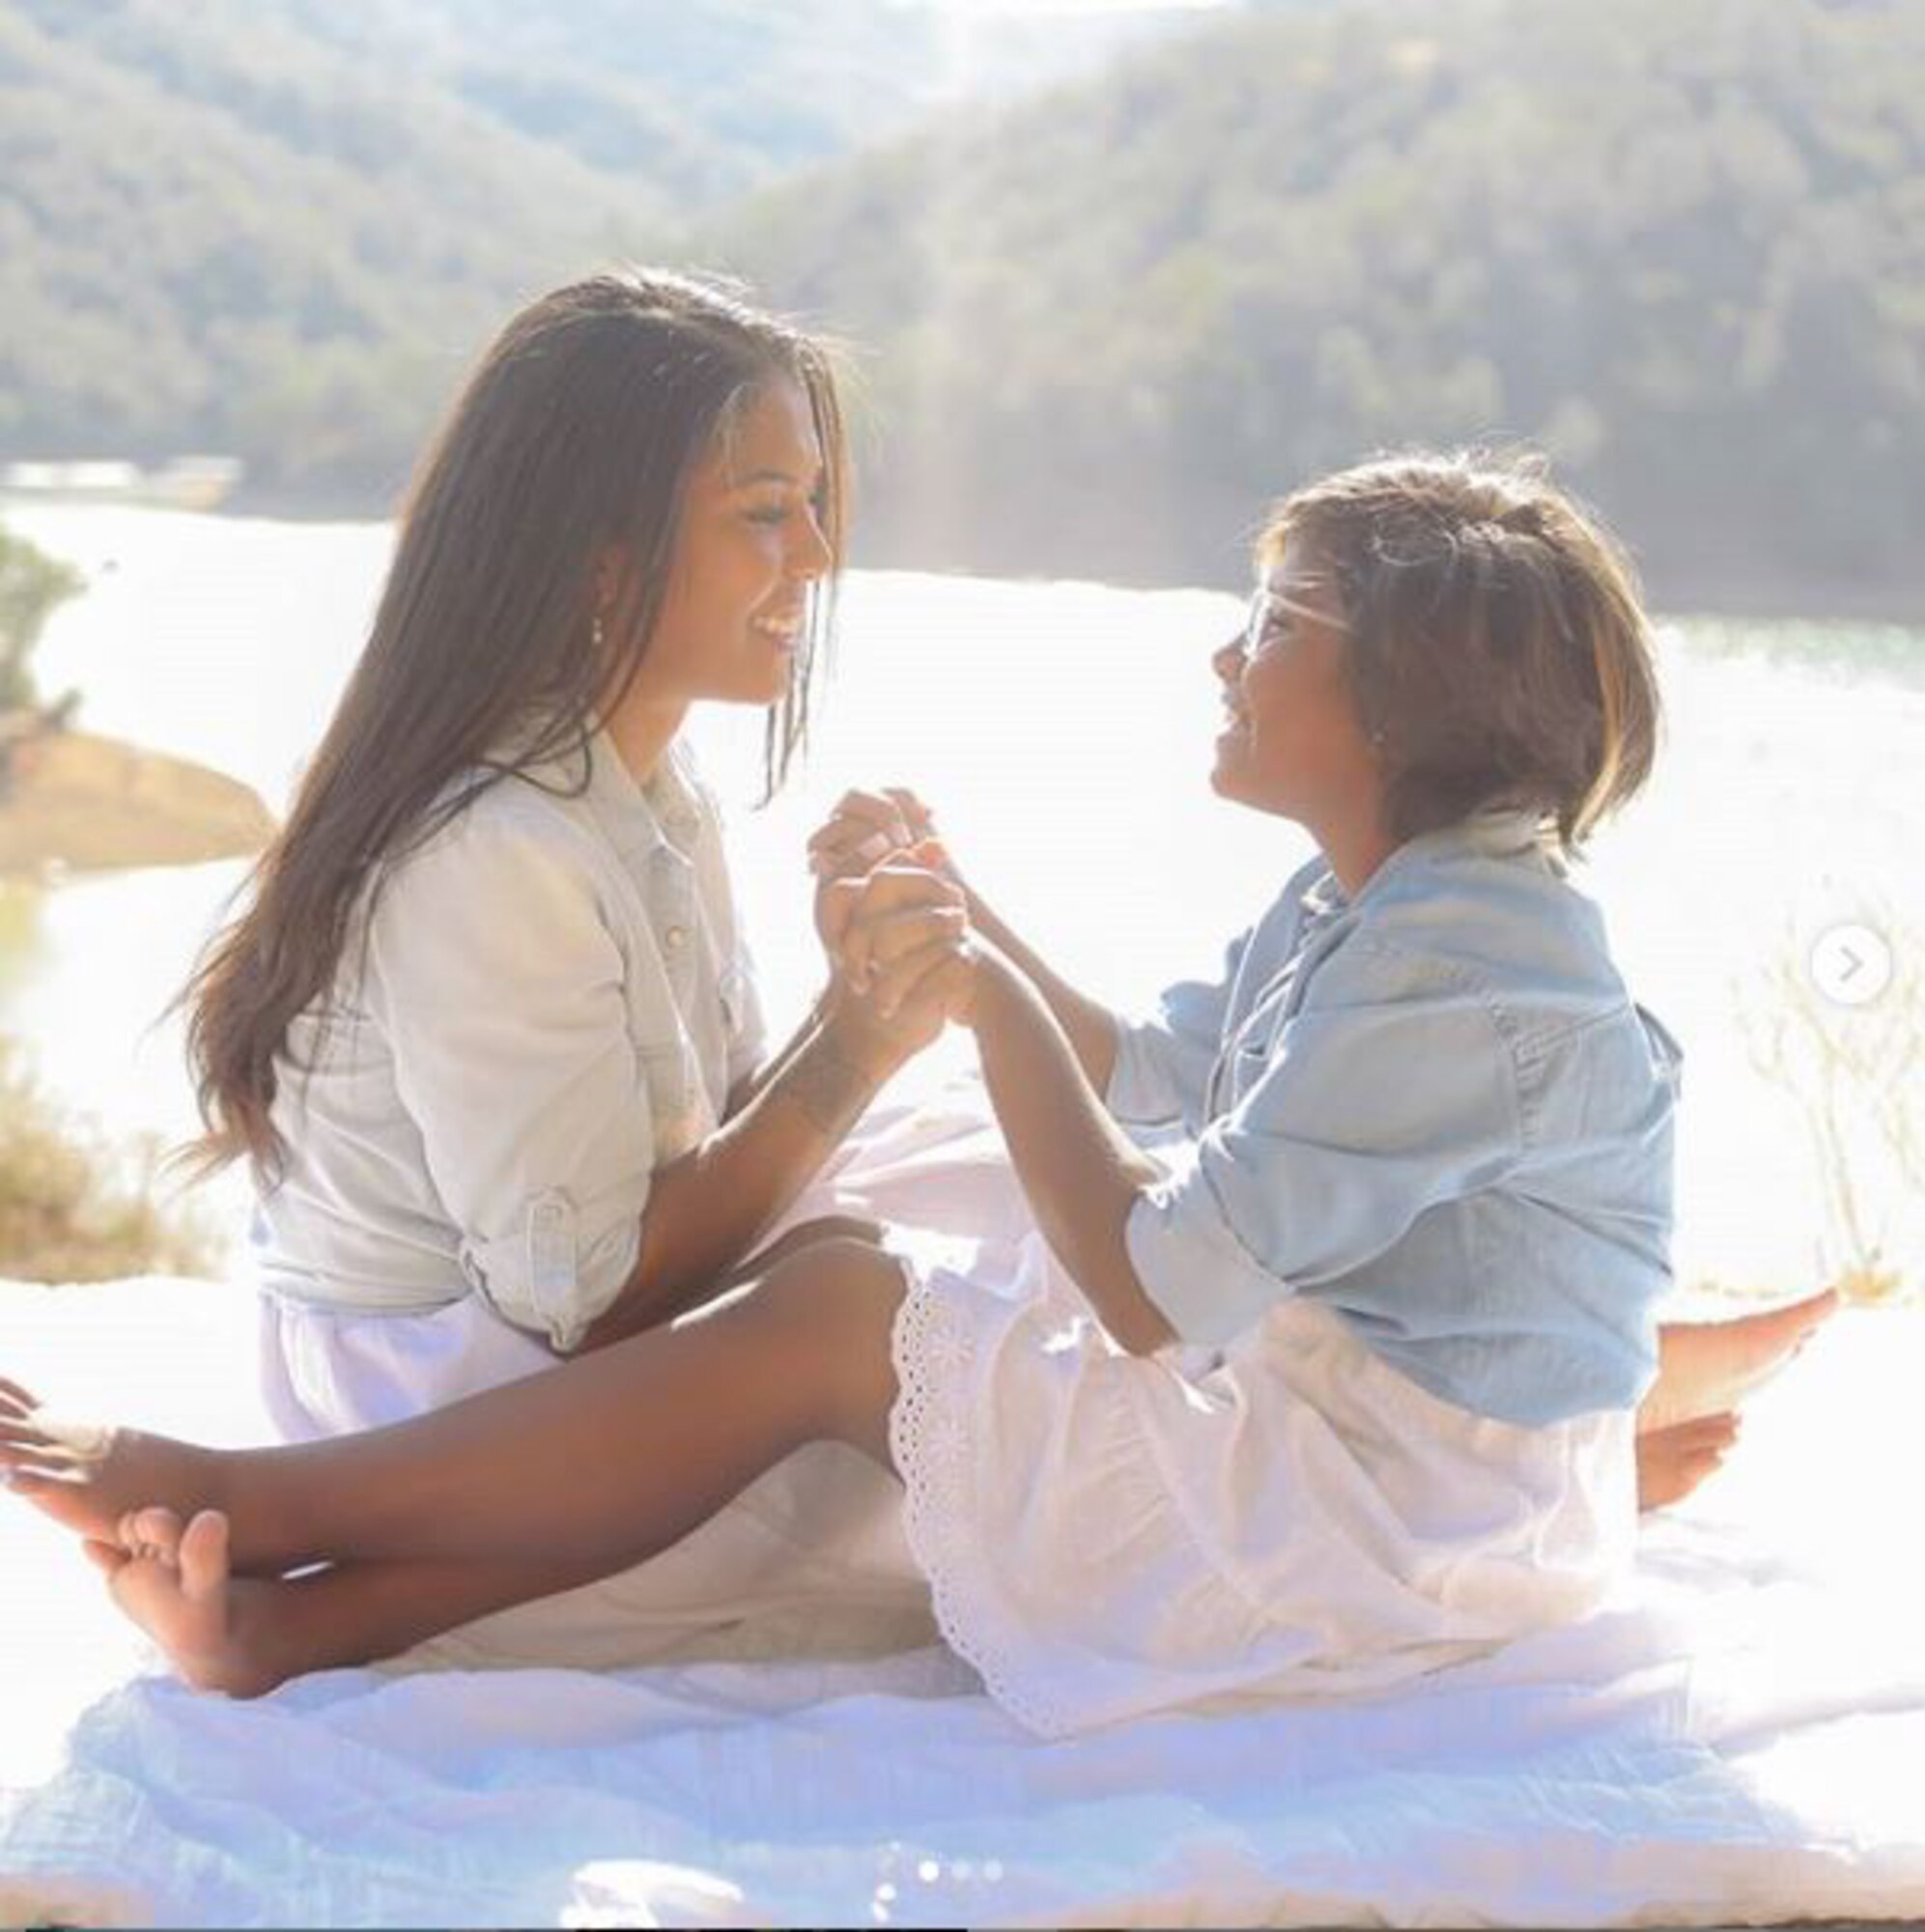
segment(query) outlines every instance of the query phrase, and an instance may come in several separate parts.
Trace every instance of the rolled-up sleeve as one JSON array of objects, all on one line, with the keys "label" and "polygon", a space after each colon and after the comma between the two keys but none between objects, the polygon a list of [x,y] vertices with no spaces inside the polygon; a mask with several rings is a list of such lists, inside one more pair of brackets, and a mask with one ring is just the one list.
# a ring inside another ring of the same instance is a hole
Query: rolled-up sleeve
[{"label": "rolled-up sleeve", "polygon": [[1221,974],[1213,980],[1181,981],[1164,989],[1150,1016],[1120,1021],[1118,1032],[1117,1053],[1105,1095],[1105,1106],[1118,1121],[1130,1124],[1152,1125],[1180,1121],[1195,1126],[1218,1050],[1234,980],[1252,934],[1245,932],[1228,947]]},{"label": "rolled-up sleeve", "polygon": [[594,867],[568,826],[473,809],[400,867],[380,896],[368,934],[366,1005],[390,1040],[397,1094],[419,1133],[426,1171],[460,1239],[459,1262],[469,1282],[504,1319],[568,1351],[613,1300],[635,1266],[655,1151],[647,1082],[627,1024],[622,952],[598,902]]},{"label": "rolled-up sleeve", "polygon": [[1126,1223],[1126,1246],[1142,1286],[1184,1342],[1222,1346],[1288,1293],[1312,1293],[1385,1252],[1430,1208],[1498,1181],[1515,1167],[1522,1148],[1515,1064],[1488,1003],[1445,963],[1353,945],[1326,965],[1303,1009],[1269,1039],[1252,1043],[1265,1064],[1233,1111],[1211,1122],[1188,1149],[1166,1158],[1170,1172],[1139,1198]]}]

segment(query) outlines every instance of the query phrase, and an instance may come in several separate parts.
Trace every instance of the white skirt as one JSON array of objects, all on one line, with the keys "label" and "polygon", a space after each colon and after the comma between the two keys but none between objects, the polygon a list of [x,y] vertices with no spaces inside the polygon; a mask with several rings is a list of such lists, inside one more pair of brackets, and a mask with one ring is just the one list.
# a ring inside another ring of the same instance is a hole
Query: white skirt
[{"label": "white skirt", "polygon": [[1033,1731],[1058,1736],[1158,1710],[1260,1697],[1317,1697],[1383,1689],[1587,1613],[1630,1564],[1635,1535],[1634,1414],[1608,1410],[1539,1430],[1484,1419],[1431,1396],[1373,1354],[1335,1312],[1309,1301],[1286,1302],[1230,1350],[1133,1358],[1109,1340],[1036,1235],[1005,1249],[982,1248],[967,1275],[940,1263],[921,1268],[895,1326],[898,1394],[890,1439],[906,1490],[907,1533],[948,1643],[976,1666],[1000,1704]]},{"label": "white skirt", "polygon": [[[976,1085],[965,1082],[919,1111],[877,1110],[788,1218],[858,1212],[888,1224],[910,1284],[892,1341],[900,1389],[890,1431],[900,1485],[854,1452],[824,1444],[794,1456],[675,1548],[625,1576],[480,1621],[411,1654],[409,1662],[622,1665],[694,1655],[877,1650],[943,1635],[1019,1722],[1054,1736],[1162,1709],[1259,1696],[1324,1696],[1383,1688],[1586,1613],[1628,1563],[1635,1536],[1634,1414],[1614,1410],[1534,1431],[1478,1417],[1431,1396],[1375,1357],[1328,1308],[1288,1301],[1229,1351],[1137,1360],[1112,1345],[1039,1237]],[[269,1303],[264,1355],[269,1396],[290,1436],[330,1435],[414,1413],[546,1366],[553,1355],[471,1298],[427,1317],[350,1316]]]},{"label": "white skirt", "polygon": [[[872,1655],[937,1641],[927,1587],[903,1537],[900,1485],[863,1455],[838,1444],[818,1444],[790,1457],[672,1548],[620,1576],[480,1619],[407,1653],[394,1666],[619,1668],[709,1657]],[[306,1441],[359,1432],[421,1414],[480,1391],[556,1367],[559,1359],[534,1336],[504,1321],[474,1294],[424,1315],[371,1314],[261,1296],[260,1370],[268,1411],[284,1440]],[[825,1214],[917,1217],[926,1229],[982,1226],[986,1179],[1005,1216],[1023,1211],[994,1127],[986,1127],[977,1087],[920,1108],[874,1108],[776,1230]]]}]

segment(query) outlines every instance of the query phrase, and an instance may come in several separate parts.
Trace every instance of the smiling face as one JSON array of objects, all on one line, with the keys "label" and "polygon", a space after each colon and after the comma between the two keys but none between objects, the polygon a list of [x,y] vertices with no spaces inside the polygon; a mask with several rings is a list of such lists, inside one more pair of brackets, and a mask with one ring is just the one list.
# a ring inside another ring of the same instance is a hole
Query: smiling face
[{"label": "smiling face", "polygon": [[1375,823],[1379,782],[1373,750],[1358,718],[1345,664],[1347,639],[1336,585],[1313,540],[1297,535],[1264,571],[1253,602],[1249,632],[1217,650],[1211,663],[1222,684],[1227,722],[1217,739],[1212,785],[1225,798],[1304,823],[1331,852]]},{"label": "smiling face", "polygon": [[824,481],[824,461],[807,393],[793,379],[780,376],[756,390],[731,414],[686,489],[669,580],[639,668],[621,709],[661,710],[701,700],[770,705],[786,695],[806,630],[810,587],[834,566],[834,552],[817,520]]}]

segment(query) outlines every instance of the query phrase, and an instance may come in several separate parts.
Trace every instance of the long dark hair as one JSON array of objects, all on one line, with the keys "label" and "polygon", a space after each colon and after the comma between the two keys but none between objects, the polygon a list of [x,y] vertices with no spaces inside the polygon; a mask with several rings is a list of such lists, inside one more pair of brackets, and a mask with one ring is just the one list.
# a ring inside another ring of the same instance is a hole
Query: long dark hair
[{"label": "long dark hair", "polygon": [[[363,895],[379,893],[383,866],[422,842],[489,785],[581,745],[627,690],[644,656],[668,580],[687,485],[730,412],[771,379],[797,381],[809,402],[826,471],[818,519],[839,563],[846,503],[845,444],[831,366],[821,346],[717,281],[654,271],[602,274],[552,292],[515,316],[486,353],[421,463],[400,519],[397,545],[370,635],[281,831],[247,881],[242,913],[214,938],[181,997],[204,1135],[181,1152],[202,1174],[247,1154],[265,1178],[278,1173],[286,1153],[269,1117],[291,1024],[330,987]],[[766,743],[767,789],[773,794],[806,731],[809,680],[832,616],[834,576],[811,589],[809,621],[787,696],[770,711]],[[598,562],[612,549],[627,560],[611,609],[597,625]],[[512,738],[512,761],[487,762]]]}]

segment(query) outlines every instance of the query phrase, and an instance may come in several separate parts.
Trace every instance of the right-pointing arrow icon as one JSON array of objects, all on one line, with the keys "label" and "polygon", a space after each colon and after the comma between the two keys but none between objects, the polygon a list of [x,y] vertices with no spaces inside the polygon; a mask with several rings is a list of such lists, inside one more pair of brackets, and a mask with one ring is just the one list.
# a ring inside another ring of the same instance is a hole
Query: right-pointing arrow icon
[{"label": "right-pointing arrow icon", "polygon": [[1830,927],[1817,935],[1809,956],[1809,970],[1814,986],[1827,999],[1847,1007],[1860,1007],[1876,1000],[1889,984],[1893,970],[1889,945],[1875,928],[1854,923]]}]

